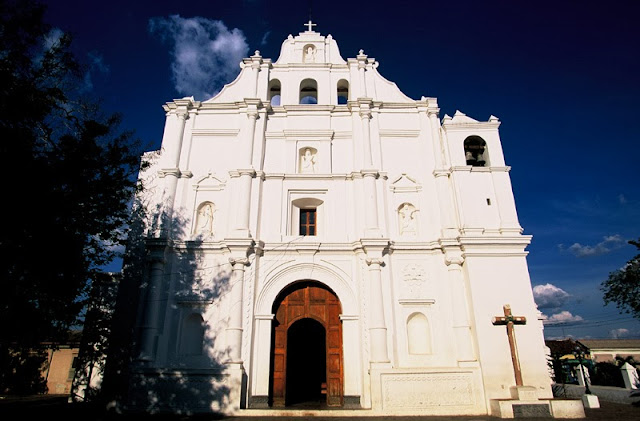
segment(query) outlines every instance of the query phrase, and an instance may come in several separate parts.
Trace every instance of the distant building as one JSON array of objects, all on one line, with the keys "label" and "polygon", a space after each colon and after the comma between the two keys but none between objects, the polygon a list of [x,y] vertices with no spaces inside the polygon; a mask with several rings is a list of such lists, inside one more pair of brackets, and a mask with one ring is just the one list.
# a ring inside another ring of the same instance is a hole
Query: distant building
[{"label": "distant building", "polygon": [[[498,129],[501,123],[494,115],[481,122],[459,112],[441,117],[436,98],[411,99],[378,72],[378,61],[362,52],[344,61],[333,38],[309,29],[284,41],[277,62],[263,57],[258,52],[242,61],[240,75],[212,99],[201,102],[188,97],[167,103],[162,149],[142,177],[148,188],[141,200],[150,212],[144,238],[147,261],[139,281],[147,293],[139,305],[136,335],[139,351],[130,372],[127,408],[200,412],[306,406],[367,409],[380,414],[460,415],[496,413],[495,405],[512,398],[520,373],[529,399],[553,397],[545,358],[542,320],[533,298],[525,251],[532,237],[522,234]],[[513,322],[517,351],[507,337]],[[414,54],[428,54],[428,49],[417,49]]]},{"label": "distant building", "polygon": [[583,344],[589,349],[594,362],[602,362],[606,361],[615,362],[616,357],[624,358],[628,357],[632,357],[636,362],[640,363],[640,339],[580,339],[579,342]]},{"label": "distant building", "polygon": [[74,332],[70,341],[63,343],[42,343],[46,353],[47,359],[42,369],[42,377],[45,379],[47,388],[46,394],[60,394],[67,395],[71,393],[73,382],[78,361],[78,357],[80,345],[80,332]]}]

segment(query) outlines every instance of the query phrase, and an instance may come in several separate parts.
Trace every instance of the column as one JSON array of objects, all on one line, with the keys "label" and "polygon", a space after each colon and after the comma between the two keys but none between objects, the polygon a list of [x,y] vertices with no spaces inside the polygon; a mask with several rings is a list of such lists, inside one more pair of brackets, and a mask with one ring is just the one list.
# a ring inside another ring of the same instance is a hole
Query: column
[{"label": "column", "polygon": [[235,209],[237,221],[237,231],[241,237],[250,237],[251,235],[249,231],[251,196],[251,186],[252,180],[256,173],[254,169],[242,169],[238,171],[240,175],[239,186],[239,201],[237,208]]},{"label": "column", "polygon": [[457,361],[476,361],[474,353],[466,292],[462,270],[463,259],[457,252],[455,255],[446,257],[446,261],[451,288],[452,296],[453,326],[457,351]]},{"label": "column", "polygon": [[455,211],[452,188],[450,181],[450,170],[445,168],[450,164],[446,150],[440,135],[440,125],[437,117],[439,109],[435,108],[427,111],[431,128],[432,134],[435,164],[436,170],[433,172],[436,179],[436,186],[441,217],[442,229],[442,237],[449,238],[455,237],[459,234],[456,225]]},{"label": "column", "polygon": [[165,167],[160,170],[160,176],[165,178],[164,185],[165,183],[163,202],[163,208],[160,221],[161,235],[164,237],[168,237],[171,229],[172,215],[178,180],[180,176],[179,162],[188,110],[190,101],[179,101],[182,102],[188,102],[179,108],[175,114],[178,121],[176,137],[163,144],[163,159]]},{"label": "column", "polygon": [[145,303],[145,311],[141,328],[141,338],[140,351],[138,359],[145,361],[152,361],[155,356],[155,344],[159,326],[159,319],[161,295],[164,275],[164,260],[165,246],[152,248],[149,255],[150,273],[148,288],[146,292]]},{"label": "column", "polygon": [[254,317],[255,322],[254,345],[252,372],[251,395],[249,399],[249,408],[269,408],[269,383],[270,369],[271,347],[271,332],[274,314],[263,314],[265,315],[256,314]]},{"label": "column", "polygon": [[262,58],[260,54],[260,51],[256,50],[253,56],[251,56],[251,66],[254,77],[255,82],[253,92],[253,96],[254,98],[258,96],[258,87],[259,75],[260,67],[262,62]]},{"label": "column", "polygon": [[500,218],[500,229],[503,234],[510,233],[517,236],[523,232],[518,220],[513,192],[509,174],[509,167],[492,167],[491,170]]},{"label": "column", "polygon": [[365,72],[367,61],[367,55],[365,55],[363,50],[360,50],[357,57],[358,63],[359,79],[359,83],[360,93],[359,97],[367,97],[367,92],[365,76]]},{"label": "column", "polygon": [[227,336],[227,347],[229,350],[229,362],[236,363],[242,363],[242,359],[241,355],[242,347],[243,317],[242,319],[243,307],[243,291],[245,268],[249,263],[248,258],[239,258],[241,259],[230,258],[229,261],[233,266],[230,282],[231,288],[230,299],[231,301],[229,315],[229,322],[226,330]]},{"label": "column", "polygon": [[236,209],[236,230],[239,237],[251,237],[249,229],[251,201],[251,190],[252,180],[256,173],[252,163],[254,141],[255,135],[256,121],[258,117],[258,113],[257,109],[260,102],[259,100],[246,100],[248,107],[247,114],[248,122],[246,139],[245,143],[244,160],[246,167],[238,170],[240,179],[239,184],[238,202]]},{"label": "column", "polygon": [[371,111],[371,100],[360,100],[360,115],[362,123],[363,138],[364,158],[363,166],[366,168],[361,171],[363,178],[365,197],[365,232],[368,237],[379,237],[377,193],[376,180],[378,177],[378,172],[374,167],[372,155],[370,127]]},{"label": "column", "polygon": [[361,364],[359,358],[361,354],[360,347],[359,320],[358,316],[341,314],[339,319],[342,321],[343,339],[343,346],[345,350],[353,350],[353,352],[345,352],[343,357],[344,359],[344,408],[360,408],[362,392],[361,387]]},{"label": "column", "polygon": [[365,261],[369,267],[370,287],[369,329],[370,337],[370,361],[373,363],[382,363],[389,362],[387,347],[387,332],[384,314],[384,307],[382,286],[381,267],[384,263],[381,258],[369,258]]}]

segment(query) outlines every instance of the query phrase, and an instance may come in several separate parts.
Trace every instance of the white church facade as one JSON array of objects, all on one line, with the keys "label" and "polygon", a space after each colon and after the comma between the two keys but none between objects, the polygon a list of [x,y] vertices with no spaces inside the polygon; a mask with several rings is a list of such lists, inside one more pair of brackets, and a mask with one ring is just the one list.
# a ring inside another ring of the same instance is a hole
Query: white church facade
[{"label": "white church facade", "polygon": [[[530,236],[522,234],[499,134],[498,118],[478,121],[460,112],[440,117],[436,98],[411,99],[378,72],[378,62],[361,51],[355,58],[342,59],[335,39],[310,29],[284,40],[277,62],[263,57],[258,52],[242,61],[240,75],[212,99],[200,102],[188,97],[167,103],[163,145],[142,177],[146,183],[146,206],[151,212],[146,239],[148,262],[144,283],[148,288],[140,305],[138,325],[139,351],[133,370],[129,407],[234,413],[305,407],[359,410],[379,414],[412,414],[429,415],[510,414],[501,402],[542,402],[553,397],[544,351],[543,326],[533,296],[526,259]],[[504,316],[508,304],[516,317]]]}]

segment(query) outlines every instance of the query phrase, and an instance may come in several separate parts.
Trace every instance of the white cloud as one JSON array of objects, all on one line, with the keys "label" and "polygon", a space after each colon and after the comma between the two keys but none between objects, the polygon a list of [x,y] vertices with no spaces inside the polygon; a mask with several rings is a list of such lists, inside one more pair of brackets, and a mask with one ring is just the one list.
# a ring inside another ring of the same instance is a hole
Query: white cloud
[{"label": "white cloud", "polygon": [[49,33],[45,35],[42,41],[41,50],[36,52],[33,58],[33,62],[38,65],[41,65],[45,54],[55,47],[59,47],[61,40],[64,35],[64,33],[61,29],[57,28],[52,28]]},{"label": "white cloud", "polygon": [[616,234],[617,235],[605,236],[601,242],[593,246],[587,245],[583,245],[579,243],[575,243],[568,248],[576,257],[586,257],[597,256],[609,253],[613,250],[621,247],[626,244],[625,240],[621,236]]},{"label": "white cloud", "polygon": [[64,34],[62,30],[58,28],[53,28],[45,37],[44,41],[43,46],[44,51],[48,51],[54,47],[59,45],[61,39]]},{"label": "white cloud", "polygon": [[88,91],[93,89],[93,81],[92,74],[96,72],[103,74],[107,74],[110,69],[104,62],[103,56],[97,53],[92,52],[88,54],[89,64],[88,69],[85,74],[84,79],[84,90]]},{"label": "white cloud", "polygon": [[580,322],[584,320],[580,315],[574,315],[570,312],[565,310],[550,316],[543,315],[543,324],[550,325],[556,324],[560,324],[572,322]]},{"label": "white cloud", "polygon": [[548,283],[544,285],[536,285],[533,289],[534,298],[538,308],[557,308],[562,306],[570,296],[567,292],[552,284]]},{"label": "white cloud", "polygon": [[178,15],[172,15],[166,18],[159,17],[150,19],[149,24],[150,32],[158,34],[165,41],[169,42],[172,47],[172,77],[177,91],[182,94],[195,97],[200,100],[209,99],[217,93],[225,83],[231,82],[237,75],[239,71],[239,64],[243,58],[248,56],[249,49],[243,32],[237,28],[229,30],[222,21],[206,19],[202,17],[184,18]]},{"label": "white cloud", "polygon": [[271,31],[267,31],[263,36],[261,40],[260,45],[266,45],[268,38],[271,33]]},{"label": "white cloud", "polygon": [[629,335],[629,330],[625,328],[617,328],[619,329],[614,329],[609,331],[609,333],[610,337],[614,339],[618,339]]},{"label": "white cloud", "polygon": [[620,194],[618,197],[620,205],[621,204],[626,204],[628,202],[626,198],[623,194]]}]

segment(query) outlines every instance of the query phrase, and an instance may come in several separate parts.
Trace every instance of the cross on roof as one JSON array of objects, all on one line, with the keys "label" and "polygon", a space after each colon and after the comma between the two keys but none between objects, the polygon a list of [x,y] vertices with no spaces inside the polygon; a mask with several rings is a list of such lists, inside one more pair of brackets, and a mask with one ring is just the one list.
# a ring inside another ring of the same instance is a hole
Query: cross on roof
[{"label": "cross on roof", "polygon": [[303,25],[308,26],[308,30],[309,32],[313,31],[312,28],[313,26],[317,26],[318,25],[314,23],[313,24],[311,19],[309,19],[308,23],[307,23]]}]

